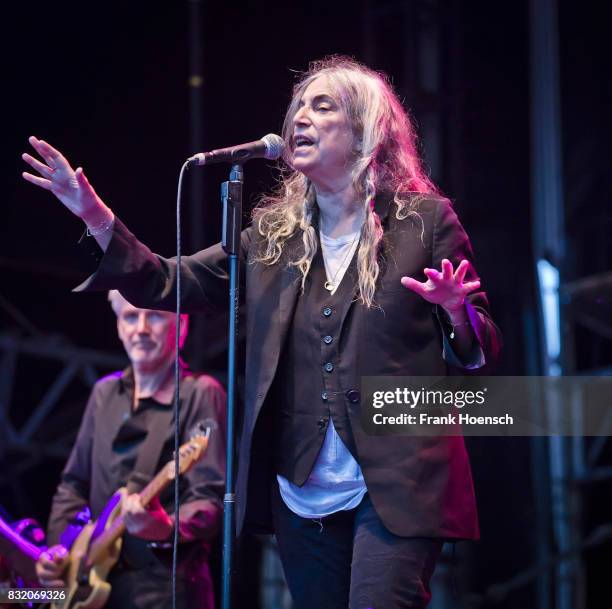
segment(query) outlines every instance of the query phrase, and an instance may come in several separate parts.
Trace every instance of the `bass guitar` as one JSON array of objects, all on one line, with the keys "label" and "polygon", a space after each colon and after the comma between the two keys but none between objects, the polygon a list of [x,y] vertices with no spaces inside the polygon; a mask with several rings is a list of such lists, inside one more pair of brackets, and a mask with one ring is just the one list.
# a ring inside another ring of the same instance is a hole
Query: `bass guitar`
[{"label": "bass guitar", "polygon": [[[123,488],[118,490],[108,503],[97,520],[86,525],[76,539],[69,553],[69,564],[65,575],[67,590],[66,600],[51,605],[52,609],[102,609],[109,596],[112,587],[106,580],[110,571],[117,562],[121,550],[122,536],[126,529],[124,519],[121,513],[121,500],[127,493],[127,489]],[[188,442],[182,445],[178,452],[178,468],[181,475],[185,473],[203,456],[208,444],[209,428],[204,433],[196,435]],[[166,464],[147,486],[139,493],[142,506],[146,507],[156,497],[175,479],[175,459]]]}]

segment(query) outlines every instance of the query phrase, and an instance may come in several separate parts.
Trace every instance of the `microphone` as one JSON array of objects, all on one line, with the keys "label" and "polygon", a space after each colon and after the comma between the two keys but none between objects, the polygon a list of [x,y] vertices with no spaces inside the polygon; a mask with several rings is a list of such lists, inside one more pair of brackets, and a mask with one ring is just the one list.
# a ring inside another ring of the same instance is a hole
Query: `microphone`
[{"label": "microphone", "polygon": [[282,154],[284,146],[284,142],[282,138],[275,134],[268,134],[259,140],[239,145],[196,154],[188,159],[189,165],[206,165],[229,162],[234,164],[239,163],[243,163],[252,158],[264,158],[270,160],[277,160]]}]

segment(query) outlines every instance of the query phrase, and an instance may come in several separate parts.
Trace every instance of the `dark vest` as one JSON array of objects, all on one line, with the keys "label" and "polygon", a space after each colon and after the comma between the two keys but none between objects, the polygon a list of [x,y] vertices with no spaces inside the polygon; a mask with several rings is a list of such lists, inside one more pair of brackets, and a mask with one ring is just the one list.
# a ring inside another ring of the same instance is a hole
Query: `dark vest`
[{"label": "dark vest", "polygon": [[357,458],[355,444],[346,405],[346,394],[351,388],[342,386],[337,370],[343,346],[341,331],[344,319],[350,309],[357,278],[356,253],[334,295],[324,288],[326,276],[320,244],[306,280],[304,290],[297,299],[292,320],[281,355],[271,395],[271,409],[274,413],[274,435],[276,439],[274,463],[278,473],[300,487],[309,476],[323,442],[331,418],[338,434],[353,456]]}]

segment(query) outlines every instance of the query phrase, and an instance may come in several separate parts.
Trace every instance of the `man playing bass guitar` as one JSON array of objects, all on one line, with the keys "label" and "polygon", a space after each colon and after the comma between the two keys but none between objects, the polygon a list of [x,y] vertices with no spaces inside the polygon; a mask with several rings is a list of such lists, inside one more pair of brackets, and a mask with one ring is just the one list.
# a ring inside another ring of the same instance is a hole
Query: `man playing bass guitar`
[{"label": "man playing bass guitar", "polygon": [[[170,543],[175,522],[172,489],[167,489],[144,507],[139,493],[164,463],[173,459],[173,415],[175,338],[177,330],[173,313],[134,308],[117,291],[111,291],[108,298],[117,316],[118,333],[131,363],[127,369],[99,380],[91,393],[76,441],[53,500],[48,530],[49,549],[41,555],[36,567],[40,582],[45,586],[66,586],[69,552],[57,542],[60,534],[73,517],[86,505],[90,506],[93,518],[103,520],[105,507],[118,488],[128,486],[119,500],[126,530],[118,560],[107,575],[111,590],[104,607],[108,609],[168,607],[171,599]],[[180,391],[181,443],[188,442],[191,428],[203,422],[212,430],[204,456],[180,480],[180,506],[178,522],[180,546],[177,585],[177,607],[184,609],[213,609],[214,603],[208,560],[210,545],[220,526],[225,472],[225,393],[217,381],[206,375],[195,377],[183,368]],[[185,341],[188,319],[184,316],[180,325],[180,345]]]}]

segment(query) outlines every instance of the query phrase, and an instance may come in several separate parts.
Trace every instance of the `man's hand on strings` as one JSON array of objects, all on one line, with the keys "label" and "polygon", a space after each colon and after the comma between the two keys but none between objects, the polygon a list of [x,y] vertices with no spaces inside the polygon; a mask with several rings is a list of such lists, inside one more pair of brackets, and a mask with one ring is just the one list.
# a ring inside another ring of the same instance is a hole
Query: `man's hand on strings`
[{"label": "man's hand on strings", "polygon": [[128,532],[136,537],[151,541],[160,541],[168,539],[173,529],[173,522],[172,520],[157,498],[153,499],[146,508],[143,506],[139,495],[136,493],[123,497],[121,509]]}]

